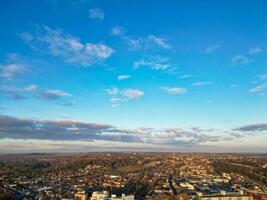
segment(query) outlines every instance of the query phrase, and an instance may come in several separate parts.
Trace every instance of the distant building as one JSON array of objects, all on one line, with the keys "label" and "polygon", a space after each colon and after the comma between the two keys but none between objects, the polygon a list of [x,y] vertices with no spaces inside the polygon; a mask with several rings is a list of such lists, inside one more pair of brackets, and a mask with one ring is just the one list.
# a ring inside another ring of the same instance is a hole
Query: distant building
[{"label": "distant building", "polygon": [[112,194],[110,198],[107,200],[135,200],[135,199],[134,195],[128,195],[122,194],[122,196],[120,197],[115,196],[117,195]]},{"label": "distant building", "polygon": [[227,193],[224,191],[220,191],[220,193],[209,195],[204,195],[201,193],[197,193],[198,199],[199,200],[253,200],[253,197],[248,195],[244,195],[242,191],[239,191],[239,193]]},{"label": "distant building", "polygon": [[223,196],[217,195],[219,196],[204,196],[197,198],[200,200],[253,200],[253,197],[251,196]]},{"label": "distant building", "polygon": [[74,200],[88,200],[88,198],[87,194],[83,191],[84,192],[79,192],[75,193]]},{"label": "distant building", "polygon": [[135,199],[134,195],[126,195],[122,194],[122,196],[121,200],[135,200]]},{"label": "distant building", "polygon": [[195,188],[193,185],[187,182],[183,183],[184,182],[180,183],[180,187],[183,189],[194,190]]},{"label": "distant building", "polygon": [[135,199],[134,195],[128,195],[122,194],[121,198],[120,196],[115,196],[117,195],[113,194],[109,197],[109,193],[106,191],[102,191],[104,192],[93,192],[91,197],[90,200],[135,200]]},{"label": "distant building", "polygon": [[108,200],[109,196],[109,193],[106,191],[102,191],[104,192],[93,192],[91,197],[90,200]]}]

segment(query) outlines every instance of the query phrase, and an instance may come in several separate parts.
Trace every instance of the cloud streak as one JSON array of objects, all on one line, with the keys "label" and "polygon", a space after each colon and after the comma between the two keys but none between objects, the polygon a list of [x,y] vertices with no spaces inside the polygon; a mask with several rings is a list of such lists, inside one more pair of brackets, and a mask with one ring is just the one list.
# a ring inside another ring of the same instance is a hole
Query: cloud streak
[{"label": "cloud streak", "polygon": [[211,84],[211,82],[209,81],[203,81],[201,82],[196,82],[192,83],[192,86],[201,87],[207,86]]},{"label": "cloud streak", "polygon": [[121,129],[108,124],[76,121],[72,120],[51,120],[29,119],[19,118],[2,115],[0,115],[0,138],[27,139],[66,140],[64,141],[75,140],[85,140],[89,141],[96,140],[101,140],[134,143],[136,142],[145,144],[159,144],[163,145],[167,144],[172,145],[196,145],[208,142],[216,142],[224,139],[220,136],[204,134],[195,130],[195,131],[184,130],[179,128],[155,129],[151,128]]},{"label": "cloud streak", "polygon": [[162,87],[160,88],[170,94],[183,94],[187,92],[188,91],[184,88],[178,87]]},{"label": "cloud streak", "polygon": [[207,53],[211,53],[219,49],[220,47],[221,49],[221,42],[216,42],[216,43],[212,45],[207,47],[205,51]]},{"label": "cloud streak", "polygon": [[233,64],[239,64],[243,65],[244,64],[248,64],[253,62],[254,61],[248,58],[248,57],[241,54],[234,56],[231,61],[232,61]]},{"label": "cloud streak", "polygon": [[263,84],[258,85],[252,88],[251,88],[249,92],[252,93],[257,93],[264,94],[267,89],[267,83],[263,83]]},{"label": "cloud streak", "polygon": [[266,131],[267,131],[267,123],[261,123],[257,124],[253,124],[242,126],[238,128],[234,129],[235,131],[250,132]]},{"label": "cloud streak", "polygon": [[118,78],[117,79],[120,81],[129,79],[132,77],[129,75],[120,75],[116,77]]},{"label": "cloud streak", "polygon": [[262,51],[261,47],[253,47],[255,48],[251,48],[249,51],[250,54],[254,55],[262,53]]},{"label": "cloud streak", "polygon": [[17,100],[21,99],[25,99],[26,97],[23,95],[36,92],[37,88],[37,85],[33,84],[22,88],[17,88],[6,86],[5,85],[0,87],[0,91],[4,94],[9,98]]},{"label": "cloud streak", "polygon": [[54,90],[50,90],[40,91],[37,95],[38,98],[45,100],[56,100],[64,97],[68,97],[72,96],[71,94],[66,92],[62,90],[58,90],[56,89]]}]

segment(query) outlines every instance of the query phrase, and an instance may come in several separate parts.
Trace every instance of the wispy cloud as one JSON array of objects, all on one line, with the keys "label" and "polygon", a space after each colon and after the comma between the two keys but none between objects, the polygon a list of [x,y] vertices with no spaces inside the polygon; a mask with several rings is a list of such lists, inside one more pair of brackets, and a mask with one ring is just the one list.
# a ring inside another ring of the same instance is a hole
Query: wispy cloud
[{"label": "wispy cloud", "polygon": [[250,93],[257,93],[264,94],[266,92],[267,88],[267,83],[263,83],[263,84],[258,85],[250,89]]},{"label": "wispy cloud", "polygon": [[110,98],[111,106],[112,107],[114,108],[117,107],[122,103],[126,101],[126,100],[120,97],[112,97]]},{"label": "wispy cloud", "polygon": [[34,37],[31,33],[25,32],[21,32],[23,33],[19,33],[18,35],[23,41],[28,42],[29,42],[33,41]]},{"label": "wispy cloud", "polygon": [[132,77],[129,75],[120,75],[116,77],[118,78],[117,79],[120,81],[129,79]]},{"label": "wispy cloud", "polygon": [[91,8],[93,9],[89,9],[89,14],[90,18],[95,19],[102,21],[104,20],[105,15],[103,11],[104,10],[102,10],[99,8]]},{"label": "wispy cloud", "polygon": [[186,79],[194,77],[194,75],[190,74],[187,74],[179,76],[180,79]]},{"label": "wispy cloud", "polygon": [[154,70],[169,70],[171,66],[168,64],[169,58],[158,56],[152,56],[154,57],[144,58],[140,59],[134,62],[133,67],[134,65],[134,68],[144,67],[148,67]]},{"label": "wispy cloud", "polygon": [[68,107],[75,106],[76,105],[76,101],[71,101],[67,102],[64,102],[60,104],[60,105]]},{"label": "wispy cloud", "polygon": [[144,96],[144,92],[138,89],[122,89],[124,90],[120,90],[122,91],[120,92],[122,96],[128,99],[138,99]]},{"label": "wispy cloud", "polygon": [[192,83],[192,86],[201,87],[207,86],[211,84],[211,82],[209,81],[203,81],[201,82],[196,82]]},{"label": "wispy cloud", "polygon": [[9,64],[5,65],[0,65],[0,77],[8,79],[12,79],[17,76],[24,74],[26,70],[25,66],[21,64]]},{"label": "wispy cloud", "polygon": [[59,99],[63,97],[68,97],[72,96],[71,94],[66,92],[62,90],[53,89],[55,90],[50,90],[40,91],[37,95],[38,98],[45,100],[55,100]]},{"label": "wispy cloud", "polygon": [[107,89],[106,90],[106,91],[108,94],[114,96],[112,95],[117,95],[118,94],[120,90],[118,88],[114,87],[113,88]]},{"label": "wispy cloud", "polygon": [[255,48],[251,48],[249,51],[250,54],[254,55],[262,53],[262,51],[261,47],[253,47]]},{"label": "wispy cloud", "polygon": [[233,64],[248,64],[253,62],[253,60],[248,58],[249,57],[240,54],[235,56],[234,56],[231,61],[232,61]]},{"label": "wispy cloud", "polygon": [[240,138],[244,137],[244,135],[238,132],[230,132],[230,135],[236,137],[236,138]]},{"label": "wispy cloud", "polygon": [[139,99],[145,95],[144,92],[138,89],[129,88],[125,89],[119,89],[115,87],[111,88],[106,90],[107,93],[111,96],[110,101],[111,102],[113,107],[115,107],[119,105],[120,103],[127,102],[129,100],[134,100]]},{"label": "wispy cloud", "polygon": [[102,43],[82,43],[80,38],[75,37],[63,32],[62,30],[49,28],[51,27],[44,26],[38,34],[30,41],[26,41],[29,45],[34,46],[38,49],[42,49],[49,52],[52,55],[56,57],[62,58],[65,62],[69,63],[76,64],[83,66],[89,66],[93,64],[100,63],[104,61],[111,56],[114,51],[112,48]]},{"label": "wispy cloud", "polygon": [[[19,88],[17,87],[12,87],[4,85],[0,87],[0,92],[2,92],[5,96],[14,100],[18,100],[25,99],[31,96],[28,95],[31,95],[39,99],[46,100],[56,100],[65,97],[71,97],[72,95],[62,90],[55,89],[53,90],[38,90],[38,86],[36,84],[32,84],[27,86]],[[66,106],[70,106],[75,104],[75,102],[64,102],[59,104]]]},{"label": "wispy cloud", "polygon": [[25,94],[30,93],[34,93],[37,89],[37,85],[33,84],[22,88],[17,88],[13,87],[5,86],[0,87],[0,91],[8,97],[12,99],[18,100],[21,99],[26,99]]},{"label": "wispy cloud", "polygon": [[205,51],[207,53],[211,53],[215,51],[221,47],[221,41],[217,42],[216,43],[212,45],[207,47]]},{"label": "wispy cloud", "polygon": [[119,26],[115,26],[110,29],[110,34],[113,36],[123,36],[124,35],[126,31],[124,27]]},{"label": "wispy cloud", "polygon": [[135,38],[131,37],[126,34],[126,29],[123,27],[119,26],[115,26],[111,28],[110,33],[112,36],[116,36],[121,38],[121,39],[125,41],[125,42],[128,46],[130,50],[138,50],[151,48],[155,48],[157,47],[163,49],[170,49],[171,47],[172,46],[168,43],[167,39],[159,36],[153,35],[152,34],[144,37]]},{"label": "wispy cloud", "polygon": [[183,94],[187,92],[188,91],[184,88],[178,87],[162,87],[160,88],[170,94]]},{"label": "wispy cloud", "polygon": [[158,37],[154,35],[149,35],[148,37],[148,41],[150,41],[150,42],[155,44],[156,45],[165,49],[169,49],[171,48],[170,44],[168,44],[166,39],[164,38]]}]

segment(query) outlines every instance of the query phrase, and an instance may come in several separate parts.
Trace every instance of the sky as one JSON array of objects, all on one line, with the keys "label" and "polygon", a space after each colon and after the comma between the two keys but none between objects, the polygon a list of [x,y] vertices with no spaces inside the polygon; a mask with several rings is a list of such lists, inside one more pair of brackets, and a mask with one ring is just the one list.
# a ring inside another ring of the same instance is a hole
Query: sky
[{"label": "sky", "polygon": [[115,0],[44,0],[36,1],[11,0],[0,2],[0,153],[35,152],[137,151],[217,152],[238,152],[267,153],[267,12],[267,2],[251,0],[222,1],[170,0],[147,1],[135,0],[131,1]]}]

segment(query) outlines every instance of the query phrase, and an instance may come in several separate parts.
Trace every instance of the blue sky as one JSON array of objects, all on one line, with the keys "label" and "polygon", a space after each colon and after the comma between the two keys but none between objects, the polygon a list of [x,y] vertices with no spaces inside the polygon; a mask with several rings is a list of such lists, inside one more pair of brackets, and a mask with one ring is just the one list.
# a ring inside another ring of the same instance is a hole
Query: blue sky
[{"label": "blue sky", "polygon": [[[267,152],[267,148],[263,141],[267,139],[267,100],[266,96],[267,86],[267,62],[266,58],[267,38],[267,24],[266,3],[262,1],[224,1],[220,2],[208,1],[121,1],[117,0],[107,1],[73,0],[65,1],[53,0],[31,1],[11,1],[1,2],[0,11],[0,115],[0,143],[4,144],[0,150],[4,152],[13,152],[8,146],[13,145],[17,147],[14,151],[40,151],[40,143],[43,151],[82,151],[103,150],[153,150],[192,151],[225,151],[225,146],[231,151],[240,151]],[[77,142],[85,142],[83,149],[77,146]]]}]

